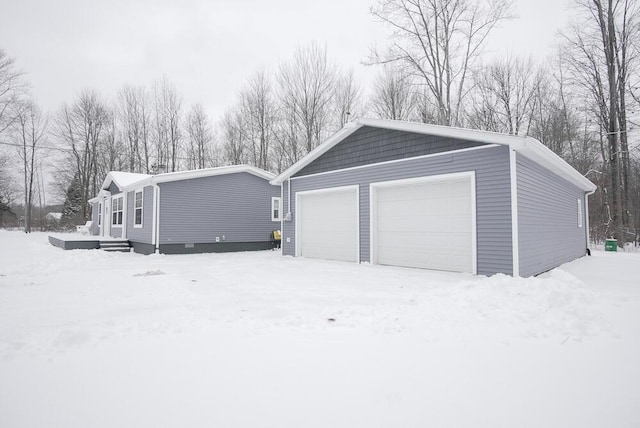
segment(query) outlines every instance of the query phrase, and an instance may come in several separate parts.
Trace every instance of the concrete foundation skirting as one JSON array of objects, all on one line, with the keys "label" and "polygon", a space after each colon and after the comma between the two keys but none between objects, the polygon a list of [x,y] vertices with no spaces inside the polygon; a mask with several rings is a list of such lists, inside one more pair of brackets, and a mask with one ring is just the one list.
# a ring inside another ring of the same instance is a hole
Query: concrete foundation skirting
[{"label": "concrete foundation skirting", "polygon": [[231,242],[209,243],[179,244],[160,244],[159,249],[160,253],[169,254],[185,254],[219,252],[257,251],[262,250],[266,250],[274,248],[274,243],[271,241],[263,241],[259,242]]}]

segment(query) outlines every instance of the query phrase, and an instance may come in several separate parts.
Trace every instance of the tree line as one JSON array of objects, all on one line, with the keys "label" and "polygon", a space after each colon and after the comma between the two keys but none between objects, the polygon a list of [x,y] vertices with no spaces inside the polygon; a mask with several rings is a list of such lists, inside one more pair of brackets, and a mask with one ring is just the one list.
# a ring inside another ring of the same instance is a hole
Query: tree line
[{"label": "tree line", "polygon": [[[488,60],[484,50],[489,36],[504,20],[513,19],[510,0],[382,0],[370,9],[373,17],[389,29],[389,45],[363,53],[364,62],[377,69],[376,79],[365,88],[353,73],[332,61],[326,48],[314,43],[299,48],[273,71],[258,68],[239,91],[234,102],[214,121],[200,104],[186,105],[174,84],[166,77],[145,86],[124,85],[110,101],[88,88],[56,111],[45,115],[29,95],[23,75],[16,70],[13,60],[0,49],[0,211],[20,194],[25,208],[25,231],[30,229],[30,208],[42,191],[41,174],[44,162],[53,158],[58,190],[66,201],[64,217],[69,224],[82,223],[89,215],[86,200],[95,195],[108,170],[148,173],[167,172],[233,164],[248,164],[280,173],[354,118],[364,116],[422,122],[536,137],[599,187],[590,200],[591,236],[597,240],[615,236],[620,242],[638,241],[640,233],[640,153],[635,130],[640,102],[638,54],[640,24],[636,0],[576,0],[573,4],[574,21],[560,32],[558,51],[550,58],[536,60],[514,54]],[[20,185],[14,178],[20,165]]]}]

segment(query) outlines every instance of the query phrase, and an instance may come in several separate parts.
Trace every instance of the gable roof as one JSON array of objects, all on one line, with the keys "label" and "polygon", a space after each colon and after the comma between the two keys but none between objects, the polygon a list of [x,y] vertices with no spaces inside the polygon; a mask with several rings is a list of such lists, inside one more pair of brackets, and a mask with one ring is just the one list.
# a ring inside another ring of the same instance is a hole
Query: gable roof
[{"label": "gable roof", "polygon": [[259,168],[248,165],[234,165],[232,166],[227,166],[194,170],[174,172],[154,175],[113,171],[108,173],[102,185],[99,193],[93,198],[89,200],[90,203],[97,202],[99,196],[104,196],[109,187],[113,181],[121,191],[129,191],[150,185],[159,183],[222,175],[244,172],[257,176],[266,180],[273,180],[276,175]]},{"label": "gable roof", "polygon": [[394,120],[361,118],[347,124],[340,130],[301,159],[272,180],[270,184],[279,185],[311,163],[359,129],[365,126],[395,130],[421,134],[425,134],[507,146],[542,165],[566,179],[583,190],[591,192],[595,191],[596,186],[561,158],[535,138],[484,131]]},{"label": "gable roof", "polygon": [[214,176],[245,172],[267,180],[272,180],[276,175],[259,168],[248,165],[234,165],[227,166],[175,172],[153,175],[148,175],[142,179],[131,183],[125,186],[124,190],[129,190],[155,184],[169,182]]},{"label": "gable roof", "polygon": [[125,187],[126,187],[135,182],[140,181],[151,176],[147,174],[134,173],[115,171],[110,171],[107,175],[102,185],[101,189],[107,190],[113,181],[121,191]]}]

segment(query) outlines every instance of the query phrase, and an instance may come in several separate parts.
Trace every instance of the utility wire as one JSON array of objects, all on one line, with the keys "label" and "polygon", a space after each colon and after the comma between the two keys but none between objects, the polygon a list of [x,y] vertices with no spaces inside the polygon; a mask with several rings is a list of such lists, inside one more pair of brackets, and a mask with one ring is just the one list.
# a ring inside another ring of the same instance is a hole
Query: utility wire
[{"label": "utility wire", "polygon": [[[41,149],[55,150],[63,152],[68,152],[72,150],[70,149],[65,149],[57,147],[50,146],[36,145],[35,149],[38,149],[43,148]],[[0,142],[0,145],[3,145],[17,147],[23,148],[25,146],[22,144],[10,143],[4,142]],[[32,146],[28,146],[29,149]]]}]

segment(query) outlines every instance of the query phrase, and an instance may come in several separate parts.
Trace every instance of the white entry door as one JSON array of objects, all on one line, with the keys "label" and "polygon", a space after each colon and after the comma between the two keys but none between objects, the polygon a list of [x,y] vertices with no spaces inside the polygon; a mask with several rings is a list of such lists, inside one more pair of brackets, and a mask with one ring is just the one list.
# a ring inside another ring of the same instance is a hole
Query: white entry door
[{"label": "white entry door", "polygon": [[375,184],[371,185],[372,197],[372,249],[373,263],[451,271],[475,273],[475,181],[473,173],[462,173]]},{"label": "white entry door", "polygon": [[304,257],[339,260],[357,262],[359,258],[358,207],[358,186],[353,186],[318,191],[300,192],[296,193],[296,255]]}]

